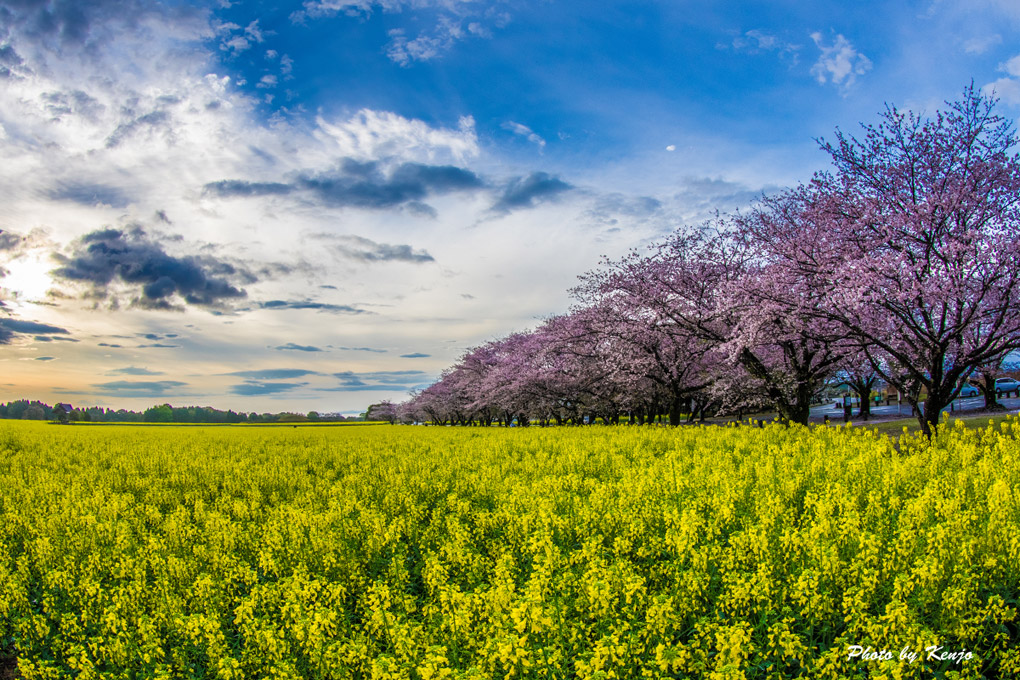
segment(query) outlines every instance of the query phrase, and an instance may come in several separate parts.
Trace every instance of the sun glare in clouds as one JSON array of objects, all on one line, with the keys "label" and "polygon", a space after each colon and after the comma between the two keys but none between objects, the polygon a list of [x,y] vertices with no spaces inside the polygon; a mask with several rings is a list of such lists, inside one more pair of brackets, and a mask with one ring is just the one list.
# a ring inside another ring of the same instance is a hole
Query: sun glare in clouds
[{"label": "sun glare in clouds", "polygon": [[36,257],[28,257],[10,262],[6,267],[9,272],[3,283],[6,288],[15,294],[20,302],[27,302],[44,299],[47,291],[53,286],[53,281],[49,273],[52,268],[52,263],[45,262]]}]

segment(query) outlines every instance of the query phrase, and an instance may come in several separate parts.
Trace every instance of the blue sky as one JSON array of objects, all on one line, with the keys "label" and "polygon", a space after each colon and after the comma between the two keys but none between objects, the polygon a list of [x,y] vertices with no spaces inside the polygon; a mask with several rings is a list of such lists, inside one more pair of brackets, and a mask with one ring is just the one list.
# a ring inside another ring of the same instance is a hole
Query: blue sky
[{"label": "blue sky", "polygon": [[616,256],[713,214],[746,206],[758,195],[805,180],[827,164],[815,140],[875,119],[886,103],[929,113],[973,83],[1000,96],[1000,112],[1014,120],[1020,112],[1020,5],[1010,1],[689,3],[424,0],[265,2],[204,2],[0,0],[0,185],[6,198],[0,209],[0,356],[5,376],[0,399],[27,397],[139,409],[163,401],[265,411],[355,411],[428,383],[470,346],[532,325],[569,307],[568,287],[603,255]]}]

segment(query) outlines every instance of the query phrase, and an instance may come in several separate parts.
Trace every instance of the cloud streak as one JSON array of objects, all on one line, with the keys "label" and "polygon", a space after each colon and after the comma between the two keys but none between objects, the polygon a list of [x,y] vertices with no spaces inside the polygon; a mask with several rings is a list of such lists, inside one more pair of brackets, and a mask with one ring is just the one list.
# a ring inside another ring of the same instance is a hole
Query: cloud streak
[{"label": "cloud streak", "polygon": [[93,384],[92,387],[102,393],[133,397],[161,397],[173,394],[180,394],[182,387],[186,387],[188,383],[172,380],[162,381],[112,381],[103,383]]},{"label": "cloud streak", "polygon": [[230,389],[231,393],[242,396],[263,396],[284,393],[304,385],[304,383],[266,382],[249,381],[244,383],[232,386]]},{"label": "cloud streak", "polygon": [[363,237],[351,235],[336,237],[338,242],[331,246],[332,250],[342,257],[353,260],[366,263],[389,262],[403,262],[415,264],[434,262],[433,256],[423,249],[417,249],[405,244],[391,244],[379,243]]},{"label": "cloud streak", "polygon": [[286,343],[286,344],[274,347],[274,349],[284,351],[320,352],[324,351],[323,349],[315,346],[307,345],[301,345],[291,342]]},{"label": "cloud streak", "polygon": [[32,335],[39,339],[49,339],[48,336],[55,335],[68,335],[69,331],[60,327],[48,324],[11,318],[0,318],[0,345],[10,344],[15,337],[23,335]]},{"label": "cloud streak", "polygon": [[342,305],[304,300],[293,301],[281,300],[271,300],[258,303],[261,309],[270,310],[311,310],[330,313],[359,315],[362,314],[373,314],[371,312],[348,305]]},{"label": "cloud streak", "polygon": [[329,388],[319,388],[320,391],[407,391],[427,384],[431,377],[423,371],[417,370],[408,370],[406,371],[385,371],[365,372],[345,371],[332,374],[340,381],[337,386]]},{"label": "cloud streak", "polygon": [[530,128],[522,124],[512,121],[508,121],[502,124],[502,128],[509,131],[518,136],[524,137],[528,141],[536,145],[542,150],[546,145],[546,141]]},{"label": "cloud streak", "polygon": [[311,375],[317,375],[316,371],[304,369],[256,369],[252,370],[237,371],[227,374],[230,375],[256,380],[274,380],[289,379]]},{"label": "cloud streak", "polygon": [[121,375],[144,376],[153,376],[166,374],[161,371],[153,371],[146,368],[130,366],[109,371],[106,375]]}]

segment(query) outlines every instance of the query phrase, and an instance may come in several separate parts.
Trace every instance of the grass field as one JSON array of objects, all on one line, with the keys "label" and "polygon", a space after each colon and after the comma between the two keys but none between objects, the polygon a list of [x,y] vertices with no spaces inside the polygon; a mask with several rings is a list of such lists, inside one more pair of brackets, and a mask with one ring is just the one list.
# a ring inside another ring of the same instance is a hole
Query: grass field
[{"label": "grass field", "polygon": [[24,678],[672,678],[1010,677],[1020,674],[1017,596],[1020,579],[1020,420],[1009,418],[991,428],[948,427],[931,445],[921,437],[892,438],[860,427],[502,428],[363,427],[357,428],[74,427],[0,421],[0,654]]}]

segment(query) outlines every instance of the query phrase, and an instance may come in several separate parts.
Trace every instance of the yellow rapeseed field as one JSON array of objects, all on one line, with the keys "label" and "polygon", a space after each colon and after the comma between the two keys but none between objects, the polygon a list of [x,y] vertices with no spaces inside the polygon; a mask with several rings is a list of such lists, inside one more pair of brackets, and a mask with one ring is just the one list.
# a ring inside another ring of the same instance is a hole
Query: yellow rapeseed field
[{"label": "yellow rapeseed field", "polygon": [[892,441],[859,428],[748,427],[499,429],[416,427],[333,428],[75,427],[0,421],[0,658],[15,659],[23,678],[416,678],[933,678],[1020,677],[1017,598],[1020,575],[1020,421],[1011,418],[997,428],[945,430],[930,444],[919,438]]}]

